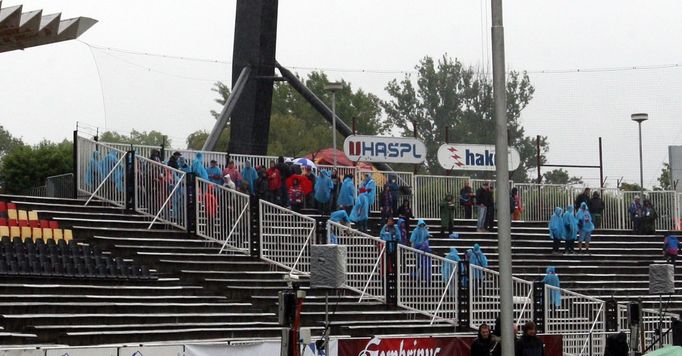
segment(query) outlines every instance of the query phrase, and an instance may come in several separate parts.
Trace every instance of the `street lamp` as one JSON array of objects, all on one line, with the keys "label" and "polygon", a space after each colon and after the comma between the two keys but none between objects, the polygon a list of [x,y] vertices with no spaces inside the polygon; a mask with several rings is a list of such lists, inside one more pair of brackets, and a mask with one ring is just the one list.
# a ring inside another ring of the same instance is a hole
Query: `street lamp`
[{"label": "street lamp", "polygon": [[648,120],[648,113],[636,113],[631,115],[631,120],[638,123],[639,131],[639,147],[640,169],[640,180],[641,196],[643,200],[644,198],[643,175],[643,170],[642,147],[642,133],[641,126],[642,122]]},{"label": "street lamp", "polygon": [[343,84],[340,82],[330,82],[324,86],[324,89],[332,93],[332,111],[333,115],[332,126],[333,146],[334,150],[333,159],[333,165],[335,170],[337,165],[337,153],[336,134],[337,130],[336,129],[336,110],[335,106],[336,96],[336,92],[343,89]]}]

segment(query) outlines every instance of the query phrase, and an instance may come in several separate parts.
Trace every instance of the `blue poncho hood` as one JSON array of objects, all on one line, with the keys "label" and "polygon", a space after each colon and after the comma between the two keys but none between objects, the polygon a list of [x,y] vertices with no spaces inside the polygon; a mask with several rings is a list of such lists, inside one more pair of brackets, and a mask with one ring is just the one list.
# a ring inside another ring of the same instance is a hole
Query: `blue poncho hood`
[{"label": "blue poncho hood", "polygon": [[359,195],[357,200],[353,208],[349,217],[350,221],[357,222],[364,221],[368,220],[369,210],[369,205],[366,193],[364,193]]},{"label": "blue poncho hood", "polygon": [[482,250],[481,249],[479,244],[474,244],[472,252],[470,256],[470,263],[476,265],[483,267],[487,267],[488,265],[488,261],[486,256]]},{"label": "blue poncho hood", "polygon": [[563,209],[559,207],[556,207],[551,217],[549,222],[550,238],[557,239],[564,239],[564,224],[562,215]]},{"label": "blue poncho hood", "polygon": [[560,287],[560,281],[558,275],[556,274],[555,267],[551,266],[548,266],[546,270],[546,275],[543,280],[544,283],[555,287]]},{"label": "blue poncho hood", "polygon": [[337,223],[345,222],[349,221],[349,217],[346,211],[344,210],[340,210],[333,212],[330,216],[330,220]]},{"label": "blue poncho hood", "polygon": [[333,183],[331,179],[331,173],[327,170],[322,170],[320,175],[315,181],[314,192],[314,196],[315,200],[321,203],[328,203],[331,199],[331,192],[333,188]]},{"label": "blue poncho hood", "polygon": [[249,188],[251,194],[255,194],[255,182],[258,178],[258,174],[257,172],[252,166],[250,161],[246,161],[241,173],[242,177],[242,179],[248,182]]},{"label": "blue poncho hood", "polygon": [[410,238],[410,242],[416,247],[421,245],[429,239],[430,235],[428,229],[424,220],[420,219],[417,224],[417,227],[413,230]]},{"label": "blue poncho hood", "polygon": [[449,252],[447,253],[445,257],[450,260],[456,261],[460,261],[461,260],[459,256],[458,250],[454,247],[451,247]]},{"label": "blue poncho hood", "polygon": [[577,221],[582,221],[582,230],[586,232],[592,232],[594,229],[594,225],[592,221],[591,215],[588,208],[586,202],[582,202],[576,216]]},{"label": "blue poncho hood", "polygon": [[572,205],[568,205],[565,212],[563,215],[563,221],[565,228],[565,233],[564,237],[568,240],[576,240],[578,231],[578,220],[574,214],[574,208]]},{"label": "blue poncho hood", "polygon": [[204,166],[203,161],[203,154],[200,152],[196,154],[195,158],[192,162],[192,172],[196,174],[196,176],[201,178],[205,180],[208,180],[208,174]]},{"label": "blue poncho hood", "polygon": [[376,183],[372,178],[371,173],[367,173],[365,178],[362,183],[361,188],[365,188],[367,195],[368,193],[368,199],[370,203],[374,202],[376,198]]},{"label": "blue poncho hood", "polygon": [[339,192],[339,195],[337,199],[337,204],[341,206],[353,206],[355,198],[355,187],[352,178],[346,177],[344,179]]}]

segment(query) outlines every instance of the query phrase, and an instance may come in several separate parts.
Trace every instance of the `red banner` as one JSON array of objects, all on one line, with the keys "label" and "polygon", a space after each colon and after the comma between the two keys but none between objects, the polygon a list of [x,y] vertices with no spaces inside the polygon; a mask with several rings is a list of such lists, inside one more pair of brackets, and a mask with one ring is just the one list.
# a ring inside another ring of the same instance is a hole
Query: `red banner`
[{"label": "red banner", "polygon": [[[468,356],[470,353],[470,346],[475,337],[431,337],[429,338],[406,338],[338,339],[338,356],[441,356]],[[540,337],[545,344],[545,356],[562,356],[562,339],[560,335],[541,335]]]}]

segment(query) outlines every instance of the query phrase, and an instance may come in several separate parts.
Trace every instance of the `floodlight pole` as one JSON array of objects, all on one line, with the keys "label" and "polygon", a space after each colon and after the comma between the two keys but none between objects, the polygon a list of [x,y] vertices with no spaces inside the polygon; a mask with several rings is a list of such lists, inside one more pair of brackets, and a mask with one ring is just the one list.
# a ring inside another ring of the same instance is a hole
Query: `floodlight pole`
[{"label": "floodlight pole", "polygon": [[506,110],[506,83],[503,15],[502,0],[492,0],[492,25],[491,29],[492,41],[494,110],[495,114],[496,140],[495,158],[496,170],[496,184],[498,191],[497,207],[498,223],[498,243],[500,282],[500,300],[501,342],[501,355],[506,356],[514,355],[513,310],[511,249],[511,222],[509,192],[508,157],[508,142]]},{"label": "floodlight pole", "polygon": [[337,168],[337,141],[336,136],[337,132],[336,121],[337,116],[336,115],[336,92],[343,89],[343,83],[339,82],[332,82],[325,85],[324,89],[330,91],[332,94],[332,131],[333,147],[334,151],[333,156],[333,166],[335,171]]}]

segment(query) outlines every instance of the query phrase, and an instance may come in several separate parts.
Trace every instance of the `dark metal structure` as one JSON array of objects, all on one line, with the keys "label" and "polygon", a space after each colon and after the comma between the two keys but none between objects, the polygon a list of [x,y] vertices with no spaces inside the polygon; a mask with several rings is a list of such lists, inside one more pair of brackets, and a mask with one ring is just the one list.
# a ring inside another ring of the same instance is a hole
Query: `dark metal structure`
[{"label": "dark metal structure", "polygon": [[85,17],[81,17],[62,20],[61,13],[43,15],[42,10],[37,10],[26,12],[22,12],[24,6],[20,5],[2,8],[2,1],[0,0],[0,53],[5,52],[24,49],[78,38],[82,34],[95,24],[97,20]]}]

